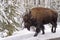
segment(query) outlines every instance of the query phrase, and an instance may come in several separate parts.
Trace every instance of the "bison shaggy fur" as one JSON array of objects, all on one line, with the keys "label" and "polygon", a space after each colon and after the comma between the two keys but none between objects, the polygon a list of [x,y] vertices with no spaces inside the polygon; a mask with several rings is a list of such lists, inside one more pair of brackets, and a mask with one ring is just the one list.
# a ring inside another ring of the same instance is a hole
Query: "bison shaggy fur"
[{"label": "bison shaggy fur", "polygon": [[52,24],[51,32],[55,33],[56,32],[57,22],[58,13],[55,11],[51,9],[47,8],[39,7],[35,7],[37,8],[32,8],[28,14],[27,14],[23,17],[25,28],[28,28],[26,29],[30,30],[30,26],[35,26],[36,28],[36,32],[34,36],[37,36],[40,31],[42,30],[42,34],[45,34],[44,30],[44,26],[42,25],[50,23]]}]

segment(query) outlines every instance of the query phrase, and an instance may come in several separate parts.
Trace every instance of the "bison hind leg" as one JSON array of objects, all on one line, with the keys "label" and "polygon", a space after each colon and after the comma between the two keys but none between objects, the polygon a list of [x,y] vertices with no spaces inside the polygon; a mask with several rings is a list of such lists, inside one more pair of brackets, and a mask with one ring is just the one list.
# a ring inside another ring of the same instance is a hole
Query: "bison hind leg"
[{"label": "bison hind leg", "polygon": [[54,33],[56,32],[57,23],[56,22],[52,22],[52,27],[51,32]]}]

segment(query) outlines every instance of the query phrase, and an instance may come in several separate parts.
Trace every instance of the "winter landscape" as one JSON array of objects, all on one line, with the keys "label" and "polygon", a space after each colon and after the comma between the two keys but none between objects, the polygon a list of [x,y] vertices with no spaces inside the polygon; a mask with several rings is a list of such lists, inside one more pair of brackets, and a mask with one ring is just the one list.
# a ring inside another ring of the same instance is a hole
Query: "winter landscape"
[{"label": "winter landscape", "polygon": [[[53,39],[58,40],[60,39],[54,39],[56,38],[60,38],[60,0],[0,0],[0,40],[50,40],[52,39],[55,40]],[[51,24],[44,25],[45,27],[45,33],[43,36],[41,32],[37,35],[39,36],[34,37],[35,31],[35,29],[31,27],[29,32],[26,28],[24,28],[23,18],[22,20],[22,18],[25,14],[29,12],[30,8],[31,9],[35,7],[43,7],[52,9],[57,11],[58,12],[58,16],[57,27],[56,33],[52,33],[51,30]]]}]

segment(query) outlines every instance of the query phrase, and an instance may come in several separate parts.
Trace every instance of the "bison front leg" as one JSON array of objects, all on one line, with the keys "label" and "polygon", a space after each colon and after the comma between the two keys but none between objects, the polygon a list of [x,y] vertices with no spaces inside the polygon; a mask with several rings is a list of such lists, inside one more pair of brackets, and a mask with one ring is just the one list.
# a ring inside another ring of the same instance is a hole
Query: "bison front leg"
[{"label": "bison front leg", "polygon": [[34,37],[37,36],[41,29],[40,28],[40,23],[37,23],[36,30],[36,34],[35,32]]},{"label": "bison front leg", "polygon": [[40,31],[40,28],[38,26],[36,29],[36,34],[35,32],[34,37],[37,36]]}]

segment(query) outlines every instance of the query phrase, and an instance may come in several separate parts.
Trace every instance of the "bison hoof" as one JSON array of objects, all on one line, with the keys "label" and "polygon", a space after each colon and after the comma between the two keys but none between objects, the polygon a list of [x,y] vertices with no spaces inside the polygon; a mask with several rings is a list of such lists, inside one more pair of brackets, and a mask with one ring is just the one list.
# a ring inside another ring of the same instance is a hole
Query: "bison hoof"
[{"label": "bison hoof", "polygon": [[56,31],[52,32],[55,33],[56,33]]},{"label": "bison hoof", "polygon": [[52,33],[56,33],[56,31],[52,31]]}]

